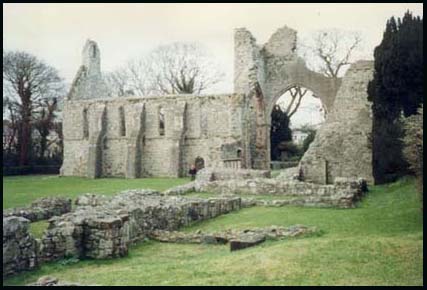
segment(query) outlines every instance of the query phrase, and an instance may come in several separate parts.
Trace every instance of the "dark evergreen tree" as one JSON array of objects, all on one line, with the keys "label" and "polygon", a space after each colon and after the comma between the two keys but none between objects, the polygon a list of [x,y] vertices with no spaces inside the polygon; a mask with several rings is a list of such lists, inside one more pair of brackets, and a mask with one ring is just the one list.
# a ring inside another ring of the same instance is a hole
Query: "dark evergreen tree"
[{"label": "dark evergreen tree", "polygon": [[403,133],[400,120],[400,115],[409,116],[416,113],[417,109],[423,102],[423,33],[422,18],[414,17],[408,10],[403,18],[396,21],[393,16],[387,22],[386,27],[381,44],[375,48],[374,54],[375,60],[375,67],[374,78],[368,86],[368,99],[373,102],[372,106],[373,114],[372,148],[373,154],[373,173],[376,184],[391,181],[407,173],[407,165],[402,154],[402,144],[401,140]]},{"label": "dark evergreen tree", "polygon": [[290,120],[285,111],[284,111],[277,105],[275,105],[272,111],[271,116],[272,121],[271,122],[271,129],[270,133],[271,143],[271,160],[279,160],[280,156],[280,150],[278,150],[278,146],[281,142],[288,141],[292,141],[292,132],[289,126]]}]

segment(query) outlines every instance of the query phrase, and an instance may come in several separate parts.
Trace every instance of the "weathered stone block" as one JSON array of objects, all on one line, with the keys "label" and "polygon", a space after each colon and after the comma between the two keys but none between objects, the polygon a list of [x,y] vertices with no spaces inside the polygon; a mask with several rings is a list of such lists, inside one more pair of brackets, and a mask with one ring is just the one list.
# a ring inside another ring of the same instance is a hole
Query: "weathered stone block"
[{"label": "weathered stone block", "polygon": [[12,275],[24,271],[34,269],[38,264],[37,254],[38,252],[38,246],[36,241],[29,232],[29,220],[22,217],[10,216],[3,219],[3,277]]},{"label": "weathered stone block", "polygon": [[3,217],[16,216],[20,216],[25,218],[31,221],[31,222],[48,219],[53,216],[58,216],[71,211],[71,199],[67,198],[57,197],[47,197],[45,198],[40,198],[31,203],[29,207],[7,209],[3,210]]},{"label": "weathered stone block", "polygon": [[250,247],[252,247],[264,242],[266,238],[265,239],[265,235],[252,233],[244,233],[239,236],[235,239],[230,240],[230,251],[234,251],[239,250]]}]

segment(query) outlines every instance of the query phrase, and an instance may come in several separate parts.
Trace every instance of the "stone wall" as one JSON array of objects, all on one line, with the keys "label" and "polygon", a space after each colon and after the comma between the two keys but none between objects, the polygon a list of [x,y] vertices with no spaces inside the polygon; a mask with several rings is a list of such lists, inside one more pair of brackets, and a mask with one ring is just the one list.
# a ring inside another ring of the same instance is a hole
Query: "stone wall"
[{"label": "stone wall", "polygon": [[[261,205],[272,206],[295,205],[321,207],[329,207],[350,208],[355,207],[357,201],[359,201],[367,190],[366,180],[359,178],[354,178],[336,177],[333,184],[327,185],[298,181],[297,176],[294,171],[279,176],[275,178],[264,178],[270,175],[270,171],[254,170],[235,170],[233,173],[223,169],[215,169],[205,168],[197,173],[196,180],[187,184],[174,187],[169,189],[164,192],[165,195],[182,195],[193,192],[203,192],[216,193],[222,196],[230,197],[236,195],[241,196],[243,206],[250,206]],[[243,195],[270,195],[287,196],[286,200],[260,201],[244,198]]]},{"label": "stone wall", "polygon": [[131,190],[120,193],[111,198],[96,198],[92,195],[85,196],[77,201],[77,207],[75,211],[49,220],[49,226],[41,241],[41,261],[47,261],[56,260],[67,256],[82,257],[88,257],[96,259],[121,257],[127,254],[129,244],[144,239],[154,230],[175,230],[193,222],[212,218],[231,211],[240,209],[242,201],[238,197],[206,199],[175,197],[164,197],[159,192],[148,190]]},{"label": "stone wall", "polygon": [[247,133],[244,137],[244,145],[249,154],[247,158],[247,167],[257,169],[270,169],[270,130],[272,109],[279,97],[291,88],[298,85],[313,91],[315,97],[319,98],[327,111],[331,110],[342,79],[332,79],[310,70],[306,66],[304,60],[298,57],[296,52],[297,38],[297,31],[285,26],[276,31],[264,45],[258,45],[255,39],[247,29],[241,28],[235,30],[234,41],[235,58],[234,63],[234,92],[248,95],[248,101],[244,114]]},{"label": "stone wall", "polygon": [[367,86],[373,75],[373,61],[358,61],[351,66],[344,76],[342,84],[338,92],[332,112],[330,112],[325,122],[316,133],[315,138],[301,160],[300,165],[303,170],[305,180],[312,182],[324,184],[329,184],[333,182],[336,177],[357,177],[365,179],[369,183],[373,183],[372,168],[372,154],[370,138],[372,127],[372,120],[371,105],[367,99]]},{"label": "stone wall", "polygon": [[[334,80],[308,69],[303,59],[299,58],[296,53],[297,31],[285,26],[276,31],[265,44],[260,45],[246,28],[235,29],[234,93],[225,95],[182,95],[126,97],[119,98],[106,95],[101,79],[100,52],[95,42],[89,40],[84,47],[82,65],[73,84],[63,109],[64,159],[60,175],[71,176],[86,176],[94,178],[102,176],[124,176],[128,178],[151,176],[185,176],[197,157],[202,157],[207,167],[270,169],[270,132],[272,108],[280,96],[294,86],[301,86],[311,90],[320,100],[328,112],[328,117],[300,164],[304,169],[308,181],[322,184],[332,183],[335,176],[352,177],[361,177],[371,182],[371,161],[369,143],[369,134],[372,123],[369,106],[366,100],[366,86],[372,75],[372,63],[363,60],[353,64],[343,79]],[[159,129],[159,111],[165,111],[165,131],[163,135]]]},{"label": "stone wall", "polygon": [[3,217],[3,277],[15,274],[22,271],[34,269],[38,265],[37,253],[38,251],[37,242],[29,232],[29,227],[30,221],[22,217],[10,216],[12,217]]},{"label": "stone wall", "polygon": [[215,168],[205,168],[197,172],[196,179],[196,183],[204,183],[217,180],[226,180],[235,179],[242,180],[240,179],[261,178],[270,178],[272,173],[268,170],[263,170],[241,169]]},{"label": "stone wall", "polygon": [[276,240],[293,237],[301,236],[318,232],[317,228],[313,227],[308,227],[301,225],[295,225],[288,227],[274,226],[260,228],[249,228],[241,230],[237,230],[229,229],[217,232],[213,232],[205,233],[201,231],[189,233],[185,232],[156,230],[151,233],[150,237],[155,240],[162,242],[176,243],[205,244],[225,244],[232,240],[239,239],[240,236],[250,233],[261,235],[270,240]]},{"label": "stone wall", "polygon": [[288,204],[307,206],[317,206],[322,207],[326,206],[342,208],[350,208],[355,207],[355,203],[361,199],[364,193],[363,180],[337,178],[335,183],[330,185],[325,185],[295,181],[288,181],[276,179],[258,178],[253,179],[231,180],[213,181],[200,184],[195,191],[216,193],[224,195],[234,194],[243,195],[272,195],[289,196],[288,200],[284,201],[283,205]]},{"label": "stone wall", "polygon": [[74,79],[66,99],[91,99],[103,97],[110,97],[110,95],[101,73],[101,64],[100,51],[97,43],[92,40],[88,39],[82,51],[82,63]]},{"label": "stone wall", "polygon": [[[67,176],[125,176],[131,178],[147,176],[185,176],[197,157],[203,157],[206,166],[222,167],[230,159],[242,159],[237,155],[243,153],[239,143],[242,137],[242,106],[244,95],[231,95],[201,96],[186,95],[138,98],[134,97],[91,100],[71,100],[65,102],[63,114],[64,118],[64,159],[61,174]],[[163,108],[165,115],[165,132],[162,136],[159,131],[159,108]],[[125,130],[120,126],[124,115]],[[89,117],[85,126],[84,113]],[[83,133],[88,126],[88,134]],[[120,115],[120,110],[124,110],[124,114]]]},{"label": "stone wall", "polygon": [[67,198],[57,197],[48,197],[44,198],[40,198],[31,203],[28,207],[17,208],[3,209],[3,218],[11,216],[18,216],[26,218],[32,222],[49,219],[53,216],[58,216],[71,211],[71,199]]}]

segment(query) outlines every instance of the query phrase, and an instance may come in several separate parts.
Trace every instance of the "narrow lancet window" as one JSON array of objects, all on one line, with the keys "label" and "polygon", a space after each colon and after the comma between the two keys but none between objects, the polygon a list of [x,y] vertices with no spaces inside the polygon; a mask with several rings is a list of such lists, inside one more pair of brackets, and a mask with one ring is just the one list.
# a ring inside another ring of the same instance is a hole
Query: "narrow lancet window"
[{"label": "narrow lancet window", "polygon": [[83,136],[86,140],[89,136],[89,131],[88,116],[87,109],[86,107],[83,111]]},{"label": "narrow lancet window", "polygon": [[159,134],[160,136],[164,136],[165,134],[165,118],[164,109],[161,107],[159,107]]},{"label": "narrow lancet window", "polygon": [[122,106],[119,109],[119,116],[120,122],[119,131],[119,135],[122,137],[126,136],[126,123],[124,109]]},{"label": "narrow lancet window", "polygon": [[95,58],[96,56],[96,48],[93,44],[92,49],[92,57]]}]

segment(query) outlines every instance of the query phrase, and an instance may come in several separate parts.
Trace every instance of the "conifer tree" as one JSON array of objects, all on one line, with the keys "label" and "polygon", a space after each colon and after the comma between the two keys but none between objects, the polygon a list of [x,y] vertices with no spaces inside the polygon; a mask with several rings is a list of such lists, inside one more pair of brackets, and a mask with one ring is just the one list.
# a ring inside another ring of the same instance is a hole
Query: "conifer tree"
[{"label": "conifer tree", "polygon": [[372,102],[373,118],[372,144],[373,156],[373,173],[376,184],[387,182],[407,173],[407,165],[402,154],[402,144],[401,140],[403,132],[400,120],[402,114],[407,117],[416,113],[418,108],[423,102],[423,20],[419,17],[414,17],[408,10],[402,19],[391,17],[387,22],[382,41],[380,45],[376,47],[374,52],[375,64],[374,78],[368,85],[368,99]]},{"label": "conifer tree", "polygon": [[270,135],[271,141],[271,160],[279,160],[279,153],[277,148],[280,143],[284,141],[292,141],[292,132],[289,126],[290,121],[285,111],[282,111],[279,105],[275,105],[272,112],[271,117],[272,119]]}]

